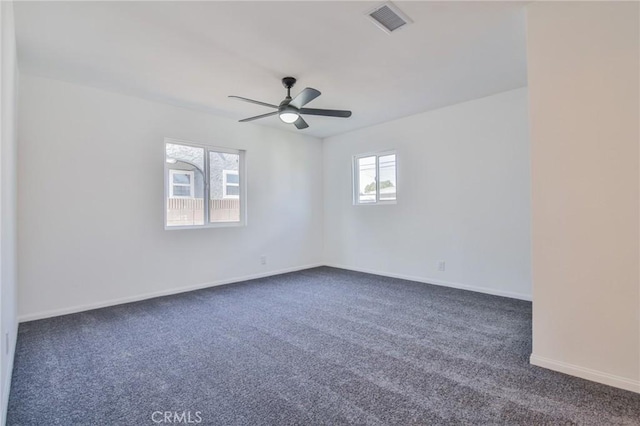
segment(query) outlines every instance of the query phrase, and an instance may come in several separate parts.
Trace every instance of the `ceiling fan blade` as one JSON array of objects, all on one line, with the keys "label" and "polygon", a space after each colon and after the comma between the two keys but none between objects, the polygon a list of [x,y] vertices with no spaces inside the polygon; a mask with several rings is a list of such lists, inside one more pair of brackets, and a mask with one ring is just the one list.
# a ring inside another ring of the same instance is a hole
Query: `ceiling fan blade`
[{"label": "ceiling fan blade", "polygon": [[301,108],[299,111],[300,114],[316,115],[321,116],[339,117],[346,118],[350,117],[353,113],[351,111],[343,110],[337,110],[319,109]]},{"label": "ceiling fan blade", "polygon": [[305,120],[300,116],[299,116],[297,120],[294,123],[294,124],[298,129],[302,129],[310,127],[309,126]]},{"label": "ceiling fan blade", "polygon": [[246,122],[255,120],[271,116],[275,115],[279,112],[277,111],[273,111],[275,112],[272,112],[256,116],[240,120],[238,121],[241,122]]},{"label": "ceiling fan blade", "polygon": [[243,101],[251,103],[269,107],[274,108],[278,108],[278,106],[271,104],[246,98],[237,96],[227,96],[230,98],[238,99]]},{"label": "ceiling fan blade", "polygon": [[296,108],[300,108],[302,107],[316,98],[322,93],[317,90],[312,88],[306,88],[298,94],[289,104],[290,105]]}]

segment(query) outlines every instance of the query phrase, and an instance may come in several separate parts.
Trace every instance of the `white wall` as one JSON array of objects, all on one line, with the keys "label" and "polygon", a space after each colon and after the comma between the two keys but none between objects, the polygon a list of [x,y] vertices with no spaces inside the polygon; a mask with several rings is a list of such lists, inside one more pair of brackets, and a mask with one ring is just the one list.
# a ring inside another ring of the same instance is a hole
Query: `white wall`
[{"label": "white wall", "polygon": [[1,416],[0,424],[4,424],[6,414],[17,331],[16,220],[16,186],[16,158],[17,144],[16,121],[18,75],[17,68],[15,34],[13,12],[13,3],[3,1],[0,6],[1,40],[0,96],[1,100],[0,129],[1,138],[0,147],[0,308],[1,333],[0,358],[1,379],[0,386]]},{"label": "white wall", "polygon": [[[175,290],[319,264],[322,260],[322,149],[320,139],[249,124],[244,124],[193,111],[48,79],[21,75],[19,122],[19,315],[22,320],[53,315]],[[164,136],[247,150],[248,196],[248,225],[244,227],[164,231],[163,226],[163,184]],[[260,255],[267,255],[267,266],[260,265]]]},{"label": "white wall", "polygon": [[[324,254],[326,263],[337,266],[526,299],[530,298],[530,194],[527,89],[523,88],[420,114],[326,139],[323,146],[324,170]],[[352,202],[352,156],[357,154],[396,149],[398,166],[398,201],[396,205],[354,206]],[[438,260],[446,261],[446,272],[437,272]]]},{"label": "white wall", "polygon": [[640,392],[639,191],[639,6],[638,2],[535,2],[528,8],[528,61],[532,146],[533,311],[533,348],[532,363],[567,373]]}]

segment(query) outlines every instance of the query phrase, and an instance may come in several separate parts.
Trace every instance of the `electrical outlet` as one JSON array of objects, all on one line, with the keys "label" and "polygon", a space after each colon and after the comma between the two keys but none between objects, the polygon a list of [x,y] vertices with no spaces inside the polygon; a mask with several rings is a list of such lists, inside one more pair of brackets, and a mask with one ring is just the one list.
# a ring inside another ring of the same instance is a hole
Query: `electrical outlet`
[{"label": "electrical outlet", "polygon": [[260,255],[260,264],[262,265],[266,265],[267,263],[267,259],[266,255],[262,255],[261,257]]},{"label": "electrical outlet", "polygon": [[446,267],[445,261],[442,261],[442,260],[438,262],[438,271],[442,271],[441,272],[445,271]]}]

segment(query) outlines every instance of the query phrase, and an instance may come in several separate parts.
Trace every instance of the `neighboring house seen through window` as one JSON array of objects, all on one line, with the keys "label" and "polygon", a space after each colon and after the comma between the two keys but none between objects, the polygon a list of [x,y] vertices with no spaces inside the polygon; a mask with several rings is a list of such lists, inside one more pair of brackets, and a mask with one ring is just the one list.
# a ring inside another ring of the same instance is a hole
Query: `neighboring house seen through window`
[{"label": "neighboring house seen through window", "polygon": [[224,148],[218,148],[181,141],[165,139],[165,225],[166,229],[238,225],[244,224],[246,192],[244,188],[244,151]]}]

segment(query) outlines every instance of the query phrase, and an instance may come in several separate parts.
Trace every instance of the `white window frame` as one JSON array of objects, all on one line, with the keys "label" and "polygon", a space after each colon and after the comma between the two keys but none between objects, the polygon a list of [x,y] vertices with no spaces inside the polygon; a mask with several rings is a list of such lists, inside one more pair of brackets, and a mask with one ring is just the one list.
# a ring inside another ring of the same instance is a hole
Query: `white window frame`
[{"label": "white window frame", "polygon": [[[237,149],[225,148],[202,143],[172,138],[164,138],[162,146],[162,155],[164,167],[164,177],[165,181],[164,196],[164,230],[171,230],[196,229],[209,228],[232,227],[242,227],[247,225],[247,189],[246,150],[242,149]],[[170,188],[170,170],[177,170],[171,168],[172,164],[167,162],[166,149],[166,144],[175,144],[188,146],[196,148],[200,148],[204,150],[204,210],[204,225],[167,226],[167,200],[173,191]],[[238,173],[240,194],[237,198],[240,204],[239,221],[229,222],[209,222],[210,175],[209,166],[209,152],[218,152],[239,155]]]},{"label": "white window frame", "polygon": [[[353,204],[356,206],[379,205],[393,205],[397,203],[398,195],[398,156],[395,150],[386,150],[388,151],[372,152],[355,155],[352,160],[352,184]],[[375,157],[376,183],[376,196],[375,201],[365,202],[359,202],[359,190],[360,186],[359,177],[359,168],[358,163],[361,158]],[[396,196],[394,200],[381,200],[380,197],[380,181],[379,183],[380,170],[379,158],[390,155],[395,155],[395,168]]]},{"label": "white window frame", "polygon": [[[194,197],[194,178],[195,176],[193,171],[185,170],[173,169],[169,169],[169,188],[170,192],[169,197],[172,198],[179,198],[186,199]],[[175,174],[190,175],[190,183],[187,184],[175,183],[173,179]],[[174,194],[174,187],[177,186],[189,187],[189,196],[180,196]]]},{"label": "white window frame", "polygon": [[239,187],[239,183],[229,183],[228,180],[227,176],[230,175],[237,175],[239,178],[239,171],[235,170],[225,170],[227,169],[223,170],[223,199],[239,199],[240,195],[231,194],[227,194],[227,190],[228,186],[232,186]]}]

